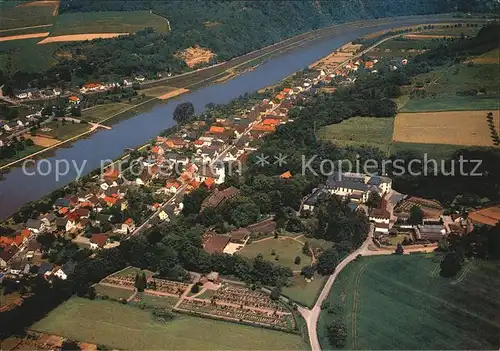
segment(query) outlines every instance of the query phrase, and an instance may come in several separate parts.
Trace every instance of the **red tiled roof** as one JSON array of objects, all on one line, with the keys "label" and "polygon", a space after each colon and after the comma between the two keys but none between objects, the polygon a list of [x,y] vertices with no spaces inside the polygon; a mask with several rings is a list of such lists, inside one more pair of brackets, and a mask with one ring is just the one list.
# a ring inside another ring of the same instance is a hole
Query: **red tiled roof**
[{"label": "red tiled roof", "polygon": [[204,250],[209,253],[222,253],[224,249],[229,242],[231,238],[232,237],[221,235],[212,235],[206,242],[204,246]]},{"label": "red tiled roof", "polygon": [[106,234],[92,234],[91,238],[90,239],[91,242],[96,244],[100,247],[102,247],[106,244],[108,237]]},{"label": "red tiled roof", "polygon": [[128,218],[124,223],[128,225],[135,223],[134,222],[134,220],[132,218]]},{"label": "red tiled roof", "polygon": [[105,178],[118,178],[119,174],[119,171],[113,167],[107,169],[104,175]]},{"label": "red tiled roof", "polygon": [[107,195],[104,199],[107,204],[113,205],[117,200],[117,198],[112,197],[108,196]]},{"label": "red tiled roof", "polygon": [[267,125],[259,124],[257,125],[255,125],[252,129],[252,131],[272,132],[275,131],[275,126],[271,125]]},{"label": "red tiled roof", "polygon": [[21,233],[20,235],[25,238],[27,238],[31,235],[31,231],[27,229],[24,229]]},{"label": "red tiled roof", "polygon": [[179,188],[180,185],[176,182],[168,182],[166,185],[166,187],[170,188],[171,187],[175,187],[176,189]]},{"label": "red tiled roof", "polygon": [[225,130],[225,128],[220,126],[211,126],[209,132],[214,133],[223,133]]},{"label": "red tiled roof", "polygon": [[288,179],[292,178],[292,175],[290,171],[288,171],[284,172],[284,173],[280,175],[280,178],[284,179]]},{"label": "red tiled roof", "polygon": [[212,187],[215,181],[212,177],[209,177],[205,179],[204,183],[208,188]]}]

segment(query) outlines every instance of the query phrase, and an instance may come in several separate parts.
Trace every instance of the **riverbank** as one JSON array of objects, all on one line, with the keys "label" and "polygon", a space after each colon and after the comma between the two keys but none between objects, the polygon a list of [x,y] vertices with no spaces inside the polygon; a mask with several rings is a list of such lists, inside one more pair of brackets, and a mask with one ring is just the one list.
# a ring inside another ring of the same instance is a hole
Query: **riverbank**
[{"label": "riverbank", "polygon": [[[98,123],[112,123],[114,119],[123,120],[123,115],[144,105],[152,105],[168,100],[195,89],[212,84],[224,83],[237,77],[241,74],[253,69],[259,65],[275,56],[315,42],[340,32],[344,29],[361,28],[387,24],[396,21],[396,27],[398,22],[409,19],[427,21],[437,18],[445,19],[449,16],[449,20],[462,21],[473,21],[478,19],[455,19],[450,15],[440,15],[438,16],[411,16],[387,19],[386,18],[368,21],[359,21],[325,27],[293,37],[233,59],[191,72],[187,72],[176,76],[163,78],[141,84],[141,89],[150,89],[156,87],[174,90],[159,96],[153,96],[149,99],[124,110],[101,119]],[[17,165],[29,158],[43,155],[44,152],[49,151],[86,136],[95,130],[89,130],[58,142],[58,143],[37,151],[20,159],[15,159],[8,163],[0,166],[1,171]],[[138,109],[136,113],[145,112]]]},{"label": "riverbank", "polygon": [[[278,54],[278,50],[263,58],[264,63],[223,83],[216,84],[209,79],[218,75],[207,76],[207,70],[203,71],[204,77],[190,77],[191,91],[160,104],[153,100],[147,104],[148,112],[137,114],[134,109],[116,116],[112,121],[112,130],[99,130],[79,140],[75,140],[69,148],[53,149],[54,154],[49,157],[45,156],[43,165],[54,168],[63,159],[80,166],[84,175],[99,167],[102,160],[120,158],[123,154],[123,150],[129,148],[135,149],[157,135],[159,131],[172,127],[175,123],[172,118],[174,109],[179,102],[189,101],[193,103],[197,114],[201,113],[209,103],[220,104],[227,104],[239,96],[257,91],[263,87],[270,86],[325,56],[331,53],[333,49],[339,47],[345,43],[375,31],[422,23],[446,21],[441,18],[418,17],[407,19],[396,18],[381,26],[382,21],[371,21],[362,28],[343,30],[347,25],[343,25],[338,35],[330,35],[324,38],[310,42],[304,42],[294,49],[288,48],[285,53]],[[5,219],[26,203],[36,200],[74,181],[77,175],[76,169],[72,166],[68,173],[57,178],[37,173],[26,174],[20,167],[11,167],[8,173],[4,173],[4,179],[0,184],[2,195],[0,199],[0,218]],[[241,69],[257,64],[254,61],[246,64],[237,63]],[[179,78],[173,77],[175,81],[179,82]],[[220,70],[220,65],[214,69]],[[172,86],[172,80],[167,86]]]}]

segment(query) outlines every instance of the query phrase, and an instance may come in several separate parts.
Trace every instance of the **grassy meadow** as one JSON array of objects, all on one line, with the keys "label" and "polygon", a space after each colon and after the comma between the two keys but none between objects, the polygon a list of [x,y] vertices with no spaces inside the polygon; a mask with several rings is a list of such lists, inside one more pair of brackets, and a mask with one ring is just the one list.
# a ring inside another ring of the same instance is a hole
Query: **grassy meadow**
[{"label": "grassy meadow", "polygon": [[[500,92],[498,89],[500,82],[500,64],[496,65],[486,64],[458,64],[451,67],[441,68],[437,71],[417,76],[414,80],[416,85],[424,85],[424,90],[413,93],[411,98],[408,102],[401,110],[401,112],[451,111],[462,110],[500,109]],[[465,95],[464,92],[476,90],[478,95]]]},{"label": "grassy meadow", "polygon": [[106,345],[110,348],[143,350],[147,349],[192,350],[222,349],[243,350],[302,350],[307,348],[299,335],[292,334],[254,327],[184,315],[176,315],[174,320],[164,323],[158,323],[152,319],[149,311],[132,306],[104,300],[91,300],[74,297],[52,311],[47,317],[33,325],[31,329],[42,332],[58,334],[74,340]]},{"label": "grassy meadow", "polygon": [[92,33],[134,33],[145,28],[150,27],[159,32],[168,32],[168,23],[166,19],[162,17],[146,11],[132,11],[120,12],[105,11],[101,12],[91,12],[65,13],[58,16],[51,32],[51,36]]},{"label": "grassy meadow", "polygon": [[318,133],[318,138],[326,141],[328,140],[341,146],[368,146],[378,148],[386,152],[389,152],[391,145],[393,130],[394,118],[359,117],[353,117],[340,123],[327,126],[320,129]]},{"label": "grassy meadow", "polygon": [[303,276],[297,275],[293,277],[292,286],[282,287],[282,294],[285,296],[302,305],[310,308],[313,307],[328,277],[316,274],[313,280],[307,282]]},{"label": "grassy meadow", "polygon": [[[258,242],[254,242],[246,245],[238,254],[249,258],[253,258],[260,254],[262,254],[265,260],[276,262],[285,267],[287,267],[293,270],[299,270],[304,266],[311,264],[311,258],[303,254],[302,249],[303,245],[295,240],[284,237],[279,239],[272,238]],[[297,265],[293,262],[297,256],[301,257],[301,263]],[[275,259],[279,257],[279,261]],[[275,254],[272,254],[273,250]]]},{"label": "grassy meadow", "polygon": [[442,278],[439,274],[440,257],[434,254],[417,255],[364,257],[351,263],[341,272],[328,297],[329,305],[339,307],[341,314],[332,314],[322,310],[318,326],[319,339],[323,349],[334,349],[327,337],[325,328],[332,320],[339,318],[344,321],[347,329],[347,338],[346,349],[495,349],[500,341],[500,302],[497,297],[500,286],[500,264],[491,262],[468,262],[455,278]]},{"label": "grassy meadow", "polygon": [[96,284],[94,287],[97,294],[108,296],[109,298],[118,300],[121,299],[127,299],[131,297],[134,293],[134,291],[117,287],[101,284]]},{"label": "grassy meadow", "polygon": [[9,1],[2,1],[0,4],[0,26],[2,31],[13,29],[42,25],[53,23],[56,8],[58,5],[58,1],[47,2],[43,5],[33,6],[28,3]]},{"label": "grassy meadow", "polygon": [[87,110],[82,111],[81,119],[90,122],[94,122],[98,123],[108,118],[113,115],[117,114],[131,107],[131,104],[123,103],[110,103],[102,105],[98,105],[94,107],[92,107]]}]

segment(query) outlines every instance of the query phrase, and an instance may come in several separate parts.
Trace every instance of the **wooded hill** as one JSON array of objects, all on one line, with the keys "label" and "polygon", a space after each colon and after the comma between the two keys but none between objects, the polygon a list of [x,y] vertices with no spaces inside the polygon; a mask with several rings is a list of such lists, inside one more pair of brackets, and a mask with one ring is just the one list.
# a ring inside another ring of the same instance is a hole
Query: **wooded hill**
[{"label": "wooded hill", "polygon": [[196,45],[209,49],[216,54],[214,61],[224,61],[261,48],[298,34],[336,23],[365,19],[406,15],[417,15],[450,12],[458,10],[463,11],[486,9],[487,5],[473,6],[476,1],[464,0],[419,0],[411,1],[401,0],[381,1],[377,0],[301,1],[160,1],[146,0],[128,1],[61,0],[60,12],[121,11],[149,10],[169,20],[171,27],[171,34],[156,33],[151,30],[142,31],[132,36],[102,41],[69,44],[64,47],[65,57],[73,58],[62,61],[56,69],[63,72],[68,66],[81,67],[77,75],[88,76],[125,76],[140,74],[154,79],[156,74],[168,71],[176,74],[188,70],[186,64],[174,55],[179,51]]}]

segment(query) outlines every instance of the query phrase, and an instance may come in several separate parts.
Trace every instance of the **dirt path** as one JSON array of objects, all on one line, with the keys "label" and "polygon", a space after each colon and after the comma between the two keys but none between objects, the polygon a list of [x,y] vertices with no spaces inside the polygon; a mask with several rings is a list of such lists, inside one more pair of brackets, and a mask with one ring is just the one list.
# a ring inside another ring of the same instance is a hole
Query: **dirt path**
[{"label": "dirt path", "polygon": [[98,39],[107,39],[125,35],[129,35],[131,33],[90,33],[86,34],[80,34],[64,35],[49,37],[37,43],[40,45],[57,42],[67,42],[82,41]]},{"label": "dirt path", "polygon": [[321,305],[327,298],[333,285],[339,274],[344,268],[360,254],[364,254],[364,252],[368,250],[368,246],[373,242],[373,236],[374,226],[372,225],[365,241],[358,249],[349,255],[337,265],[334,272],[330,275],[321,292],[314,306],[311,310],[303,307],[299,307],[298,310],[306,321],[308,329],[309,340],[312,351],[320,351],[321,347],[319,341],[317,331],[317,325],[321,309]]},{"label": "dirt path", "polygon": [[27,39],[38,38],[46,37],[51,33],[47,32],[40,32],[42,33],[37,33],[25,34],[8,36],[0,37],[0,42],[8,41],[21,40]]}]

